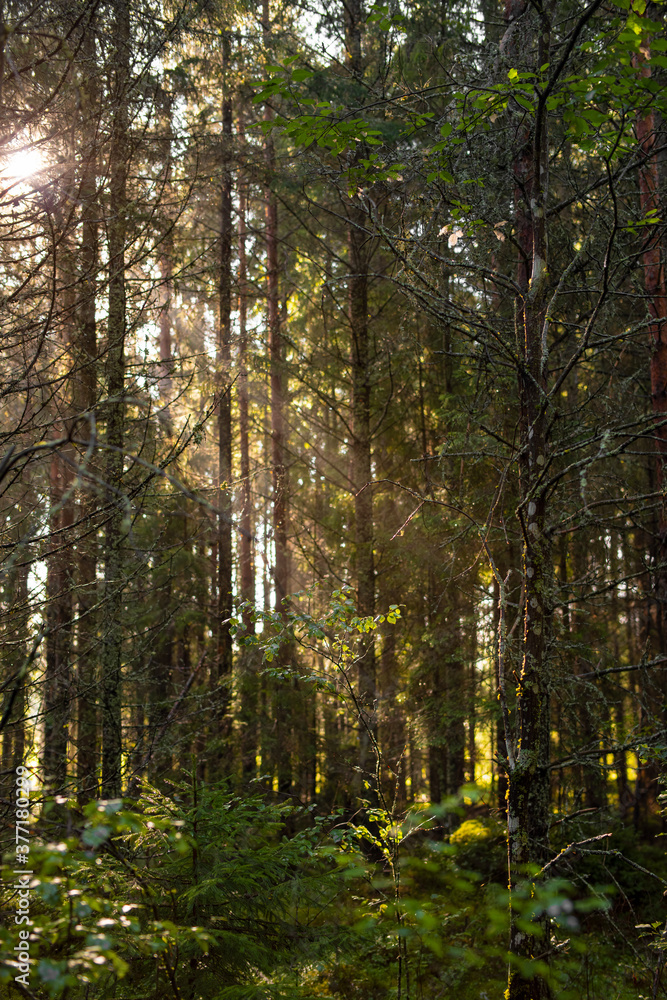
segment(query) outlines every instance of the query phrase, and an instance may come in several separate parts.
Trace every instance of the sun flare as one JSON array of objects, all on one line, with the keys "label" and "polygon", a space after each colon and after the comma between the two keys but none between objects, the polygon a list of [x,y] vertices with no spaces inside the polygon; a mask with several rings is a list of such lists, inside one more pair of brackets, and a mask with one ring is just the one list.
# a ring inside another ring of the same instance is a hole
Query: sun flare
[{"label": "sun flare", "polygon": [[28,147],[18,151],[12,155],[8,157],[2,169],[2,171],[6,178],[16,181],[27,180],[44,168],[45,162],[39,150],[33,147]]}]

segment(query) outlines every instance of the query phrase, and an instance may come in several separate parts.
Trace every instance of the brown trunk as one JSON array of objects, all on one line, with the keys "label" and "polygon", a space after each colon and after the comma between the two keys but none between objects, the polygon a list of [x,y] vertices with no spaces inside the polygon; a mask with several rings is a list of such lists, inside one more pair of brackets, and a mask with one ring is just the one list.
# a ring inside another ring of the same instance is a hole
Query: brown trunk
[{"label": "brown trunk", "polygon": [[5,612],[9,619],[7,631],[3,634],[4,662],[5,701],[2,707],[3,713],[8,712],[2,735],[2,795],[7,800],[15,791],[15,768],[25,764],[24,755],[25,748],[26,662],[28,654],[28,644],[26,640],[28,635],[30,611],[28,600],[28,582],[29,564],[18,561],[11,568],[4,582],[3,594],[7,596]]},{"label": "brown trunk", "polygon": [[109,296],[106,373],[108,394],[106,440],[108,448],[105,475],[110,488],[108,493],[109,513],[105,531],[104,622],[101,662],[102,676],[102,794],[106,797],[118,797],[121,793],[122,737],[122,687],[121,664],[123,633],[123,542],[125,533],[122,488],[124,460],[123,454],[125,430],[125,347],[126,325],[125,248],[127,225],[127,182],[129,166],[128,114],[130,21],[128,0],[114,0],[114,42],[113,89],[114,99],[109,168],[108,232],[109,272]]},{"label": "brown trunk", "polygon": [[[617,776],[617,786],[620,818],[624,820],[630,801],[627,753],[619,750],[614,761],[614,766]],[[621,663],[621,626],[622,616],[619,597],[618,586],[614,586],[611,597],[611,619],[614,624],[614,663]],[[621,743],[625,743],[625,687],[620,683],[616,686],[614,710],[614,724],[616,737]],[[622,544],[622,534],[612,530],[610,533],[611,549],[610,568],[612,580],[617,580],[625,568],[618,556],[618,551]],[[631,656],[631,649],[626,649],[627,656]],[[630,663],[636,662],[629,658]]]},{"label": "brown trunk", "polygon": [[444,727],[444,738],[446,750],[446,795],[456,795],[465,780],[465,719],[468,700],[465,679],[465,665],[463,655],[463,640],[458,592],[455,583],[450,589],[451,595],[447,626],[447,650],[444,659],[446,697]]},{"label": "brown trunk", "polygon": [[172,371],[172,327],[171,306],[173,291],[173,223],[169,213],[169,204],[173,195],[171,178],[172,172],[172,96],[159,85],[156,97],[159,109],[164,184],[163,195],[167,204],[167,213],[162,223],[159,258],[160,274],[159,350],[160,363],[159,368],[159,381],[160,395],[165,405],[167,416],[172,395],[171,375]]},{"label": "brown trunk", "polygon": [[[79,414],[93,413],[97,401],[96,274],[98,266],[98,221],[96,136],[97,122],[96,52],[92,25],[88,25],[83,45],[83,58],[89,85],[82,89],[82,128],[87,145],[82,161],[79,192],[81,204],[81,242],[79,250],[80,273],[75,368],[75,412]],[[79,801],[83,803],[97,794],[97,725],[96,626],[94,612],[97,595],[96,566],[96,532],[90,528],[95,502],[87,483],[84,470],[82,490],[78,513],[84,532],[78,543],[77,590],[78,610],[77,627],[77,782]],[[89,440],[90,424],[85,418],[79,425],[78,437]]]},{"label": "brown trunk", "polygon": [[[239,179],[239,192],[238,255],[239,367],[238,390],[241,497],[239,560],[240,589],[242,601],[255,604],[255,576],[253,554],[253,515],[250,470],[249,427],[249,402],[247,360],[248,350],[247,323],[248,286],[246,242],[247,238],[247,195],[245,183]],[[257,714],[258,678],[252,647],[243,647],[240,654],[241,740],[242,774],[246,781],[254,777],[256,769],[256,755],[259,743],[258,718]],[[243,611],[244,629],[249,634],[255,631],[250,609]],[[239,139],[243,139],[243,122],[239,115]]]},{"label": "brown trunk", "polygon": [[[240,590],[243,601],[254,602],[255,590],[252,536],[253,528],[253,517],[250,469],[249,430],[249,403],[247,358],[248,352],[247,321],[248,285],[246,244],[247,236],[247,196],[245,186],[239,183],[239,221],[238,236],[239,258],[238,288],[239,330],[239,369],[238,392],[242,508],[240,520],[241,534],[239,545]],[[244,618],[245,629],[250,631],[254,625],[247,611]],[[239,137],[243,135],[242,124],[239,120]]]},{"label": "brown trunk", "polygon": [[[667,292],[660,225],[646,227],[643,252],[644,282],[649,318],[648,330],[652,349],[650,364],[651,396],[655,427],[654,436],[655,442],[657,487],[663,498],[658,514],[654,553],[655,562],[654,589],[657,612],[656,630],[661,653],[667,652],[667,508],[665,497],[667,450]],[[636,122],[636,133],[643,160],[639,172],[640,207],[644,217],[649,219],[651,212],[656,220],[662,218],[662,205],[656,136],[656,112],[652,108]],[[643,815],[644,825],[656,810],[659,768],[656,763],[650,762],[638,772],[636,812]],[[643,685],[650,692],[648,702],[666,705],[667,683],[663,672],[658,682],[642,677]],[[643,77],[651,78],[650,38],[644,38],[639,55],[633,58]],[[659,724],[663,724],[667,718],[667,710],[663,707]],[[653,723],[652,712],[647,710],[645,724]]]},{"label": "brown trunk", "polygon": [[[499,713],[496,726],[497,788],[497,806],[502,815],[506,818],[507,814],[508,773],[507,762],[507,746],[504,721],[498,706]],[[506,664],[501,661],[500,651],[501,611],[501,595],[499,581],[494,578],[493,585],[494,643],[494,658],[499,674],[498,679],[498,691],[504,690],[507,697],[508,685],[506,681],[506,676],[500,676],[500,671],[507,673]],[[505,579],[504,566],[499,563],[499,575]]]},{"label": "brown trunk", "polygon": [[[264,671],[260,676],[259,703],[259,715],[261,770],[261,774],[267,776],[267,780],[264,784],[267,790],[271,790],[275,757],[274,748],[275,741],[271,717],[271,700],[272,686]],[[262,561],[262,582],[263,608],[268,611],[271,607],[271,569],[269,556],[270,536],[270,521],[266,506],[263,514]],[[270,451],[270,443],[267,432],[264,439],[264,454],[268,455]],[[269,488],[267,484],[261,492],[263,496],[268,496]],[[267,426],[266,413],[263,426]]]},{"label": "brown trunk", "polygon": [[[370,344],[368,325],[368,263],[366,251],[365,213],[350,204],[348,208],[349,290],[349,320],[351,337],[352,389],[352,469],[355,494],[355,567],[357,583],[357,609],[360,616],[373,616],[375,612],[375,574],[373,540],[373,506],[370,411],[371,407]],[[362,714],[360,729],[359,765],[362,776],[373,783],[376,766],[373,746],[377,728],[375,716],[376,684],[375,643],[371,632],[361,645],[358,672],[359,703]]]},{"label": "brown trunk", "polygon": [[[73,446],[69,443],[53,454],[50,465],[50,553],[47,560],[46,603],[46,660],[44,706],[44,740],[43,763],[45,781],[52,792],[61,794],[66,790],[72,702],[72,638],[74,563],[71,530],[74,520],[73,486],[75,453]],[[65,173],[60,205],[54,214],[60,234],[57,276],[59,287],[57,296],[60,313],[60,337],[62,347],[72,353],[76,342],[74,323],[75,293],[75,269],[73,248],[70,233],[71,207],[74,202],[74,175],[71,169]],[[63,435],[71,413],[71,401],[60,399],[57,419],[58,433]],[[66,387],[75,395],[77,387],[73,384]],[[70,149],[69,162],[75,157]]]},{"label": "brown trunk", "polygon": [[[268,133],[265,146],[266,166],[266,230],[268,330],[270,371],[271,444],[271,459],[273,482],[273,519],[275,608],[281,612],[285,609],[284,602],[289,590],[288,517],[289,482],[285,461],[285,406],[286,390],[284,370],[284,347],[281,332],[278,250],[278,216],[277,201],[270,185],[275,172],[275,156],[272,138]],[[287,681],[276,683],[274,715],[277,748],[278,792],[283,796],[290,794],[292,781],[290,712],[292,699]],[[269,45],[271,30],[269,2],[264,0],[263,11],[263,27],[265,48]],[[280,657],[285,664],[289,661],[289,653],[284,647]],[[268,105],[265,111],[265,120],[271,121],[272,113]]]},{"label": "brown trunk", "polygon": [[468,626],[470,633],[468,679],[467,686],[467,705],[468,727],[467,739],[468,761],[468,781],[474,784],[477,758],[476,747],[476,716],[477,694],[477,632],[473,609],[469,612]]},{"label": "brown trunk", "polygon": [[[428,632],[430,640],[424,680],[429,706],[428,720],[429,738],[428,765],[430,798],[436,804],[444,798],[456,794],[465,781],[465,750],[466,738],[464,722],[468,707],[468,700],[458,593],[455,585],[450,584],[447,594],[448,603],[444,612],[438,613],[446,596],[438,592],[433,567],[429,567],[428,600]],[[453,829],[457,822],[455,814],[447,814],[445,821],[446,826]]]},{"label": "brown trunk", "polygon": [[229,721],[227,717],[230,703],[232,666],[232,643],[229,623],[232,613],[232,550],[231,497],[232,458],[231,387],[231,364],[232,220],[232,174],[231,170],[232,144],[232,107],[229,79],[229,38],[225,35],[222,41],[222,61],[224,96],[222,104],[222,174],[220,216],[219,273],[219,319],[217,351],[219,400],[217,408],[219,473],[217,504],[221,512],[218,521],[217,553],[218,557],[217,655],[212,677],[215,725],[214,737],[225,744],[219,747],[219,757],[224,760],[223,769],[229,770]]},{"label": "brown trunk", "polygon": [[[368,325],[368,237],[366,231],[366,213],[352,199],[346,205],[348,224],[348,318],[351,340],[352,394],[352,439],[351,443],[352,477],[355,496],[355,568],[357,583],[357,609],[360,616],[373,616],[375,612],[375,577],[373,523],[371,406],[370,339]],[[375,644],[372,632],[360,645],[358,675],[358,695],[360,710],[359,761],[360,777],[370,782],[373,791],[376,768],[374,745],[377,737],[377,725],[375,716],[376,686]],[[360,0],[345,0],[343,7],[345,30],[346,64],[353,80],[361,80],[363,72],[362,37],[363,14]]]},{"label": "brown trunk", "polygon": [[[647,226],[643,253],[644,279],[649,317],[649,333],[652,350],[650,368],[652,403],[655,420],[656,461],[659,490],[663,488],[667,455],[667,293],[659,227]],[[644,159],[639,171],[640,206],[645,219],[651,213],[659,215],[661,205],[658,160],[655,150],[656,144],[655,113],[653,109],[638,120],[636,126],[637,139]],[[642,75],[647,78],[651,77],[649,40],[645,40],[637,61]],[[661,556],[667,549],[667,515],[663,506],[660,517]],[[667,593],[667,564],[662,573]],[[666,605],[662,602],[663,594],[658,593],[664,618]]]},{"label": "brown trunk", "polygon": [[447,763],[441,720],[444,711],[445,697],[445,681],[440,644],[437,610],[439,603],[433,566],[428,565],[427,605],[426,623],[429,642],[426,651],[425,676],[426,693],[429,707],[428,718],[429,739],[428,744],[428,771],[430,800],[438,805],[445,795],[446,785]]},{"label": "brown trunk", "polygon": [[71,660],[73,593],[73,565],[71,543],[68,537],[73,520],[73,505],[71,501],[72,469],[58,453],[53,455],[50,470],[51,507],[54,512],[51,518],[52,552],[48,560],[46,593],[47,605],[46,670],[45,674],[43,771],[46,784],[53,793],[64,793],[67,782],[67,753],[68,749],[71,700]]}]

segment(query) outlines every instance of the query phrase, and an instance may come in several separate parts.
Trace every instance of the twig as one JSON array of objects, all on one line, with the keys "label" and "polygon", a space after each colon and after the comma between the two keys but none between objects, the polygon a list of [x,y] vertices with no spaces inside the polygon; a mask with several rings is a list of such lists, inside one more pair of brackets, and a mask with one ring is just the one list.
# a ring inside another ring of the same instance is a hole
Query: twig
[{"label": "twig", "polygon": [[656,666],[667,665],[667,657],[663,656],[659,656],[652,660],[633,665],[612,667],[601,670],[597,669],[576,675],[574,679],[576,680],[589,677],[599,677],[615,673],[645,669]]},{"label": "twig", "polygon": [[[571,853],[587,844],[599,841],[603,839],[611,837],[612,833],[608,832],[579,842],[575,842],[562,849],[560,853],[543,867],[538,874],[541,876],[552,866],[565,859]],[[613,853],[611,852],[603,852],[606,853]]]},{"label": "twig", "polygon": [[550,824],[550,828],[552,828],[571,819],[583,814],[599,811],[599,807],[587,807],[578,810],[559,819]]}]

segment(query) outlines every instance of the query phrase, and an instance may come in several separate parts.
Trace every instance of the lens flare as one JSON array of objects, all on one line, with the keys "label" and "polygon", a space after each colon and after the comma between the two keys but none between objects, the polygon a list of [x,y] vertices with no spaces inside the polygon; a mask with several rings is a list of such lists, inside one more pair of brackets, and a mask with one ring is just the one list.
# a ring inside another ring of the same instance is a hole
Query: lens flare
[{"label": "lens flare", "polygon": [[28,147],[20,150],[8,157],[2,168],[2,172],[6,178],[15,181],[27,180],[44,168],[45,162],[39,150],[33,147]]}]

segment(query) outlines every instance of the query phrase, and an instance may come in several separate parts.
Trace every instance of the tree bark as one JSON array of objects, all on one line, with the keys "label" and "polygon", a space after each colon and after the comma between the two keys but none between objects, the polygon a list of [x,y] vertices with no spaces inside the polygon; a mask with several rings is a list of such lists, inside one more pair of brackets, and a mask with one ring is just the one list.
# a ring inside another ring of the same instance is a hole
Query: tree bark
[{"label": "tree bark", "polygon": [[220,228],[218,285],[219,303],[219,318],[217,352],[219,397],[217,410],[219,478],[217,504],[221,512],[218,521],[217,545],[218,565],[217,594],[217,654],[212,678],[216,740],[224,740],[218,754],[224,769],[228,769],[230,748],[228,744],[229,722],[227,715],[230,706],[232,666],[232,643],[229,623],[232,613],[232,525],[231,521],[232,433],[230,378],[231,348],[232,238],[232,173],[231,169],[232,143],[232,104],[229,79],[230,42],[225,32],[222,42],[222,63],[223,81],[222,124]]},{"label": "tree bark", "polygon": [[[46,657],[44,711],[44,741],[43,764],[45,780],[53,793],[63,794],[66,789],[68,773],[68,749],[72,711],[72,635],[74,596],[74,555],[71,533],[74,517],[73,487],[75,454],[73,446],[68,441],[52,454],[50,466],[50,552],[47,560],[46,603]],[[55,214],[58,236],[57,274],[60,346],[71,355],[76,341],[75,322],[75,268],[71,232],[71,217],[74,200],[74,173],[72,167],[65,172],[58,205]],[[54,399],[56,407],[55,421],[60,437],[71,427],[72,399],[66,396]],[[64,393],[76,395],[75,385],[69,380]],[[70,147],[68,160],[73,161],[73,149]]]},{"label": "tree bark", "polygon": [[[289,484],[285,458],[285,403],[287,391],[284,369],[284,346],[281,329],[278,249],[278,208],[276,198],[271,188],[271,180],[275,173],[275,152],[270,132],[265,141],[266,181],[265,193],[266,205],[267,306],[270,375],[271,457],[273,488],[273,520],[275,609],[282,613],[285,609],[284,601],[289,591],[288,519],[289,515]],[[274,706],[277,750],[278,790],[282,797],[291,793],[292,778],[290,713],[292,698],[288,683],[280,680],[276,685]],[[265,47],[269,45],[271,30],[269,1],[263,0],[263,28]],[[283,647],[280,658],[282,664],[289,661],[288,649]],[[273,115],[268,105],[265,110],[265,120],[270,121]]]},{"label": "tree bark", "polygon": [[[370,349],[368,325],[368,262],[365,247],[365,212],[350,205],[348,209],[349,289],[349,321],[351,336],[352,389],[352,465],[355,496],[355,567],[357,583],[357,609],[360,616],[373,616],[375,612],[375,583],[372,472],[370,412],[371,408]],[[359,768],[367,780],[375,774],[373,743],[377,730],[375,717],[376,681],[375,644],[372,632],[361,643],[358,676],[359,704],[364,717],[360,729]]]},{"label": "tree bark", "polygon": [[[5,661],[2,681],[7,684],[5,699],[13,699],[2,733],[2,776],[0,783],[3,798],[8,800],[15,791],[15,768],[24,764],[25,732],[26,676],[24,672],[28,653],[27,639],[30,613],[28,598],[28,584],[29,562],[19,561],[12,566],[3,586],[3,594],[8,597],[5,613],[8,617],[7,628],[3,630],[3,644],[5,651]],[[6,701],[3,705],[3,714],[9,707]],[[16,533],[15,545],[21,540]]]},{"label": "tree bark", "polygon": [[46,592],[47,608],[46,667],[45,675],[43,768],[45,780],[51,792],[61,794],[65,791],[67,782],[72,683],[71,660],[73,603],[73,557],[69,532],[75,516],[71,498],[72,470],[60,454],[55,453],[51,461],[50,471],[51,519],[52,552],[48,560]]},{"label": "tree bark", "polygon": [[[513,168],[516,236],[520,251],[517,279],[520,295],[515,305],[520,413],[520,517],[523,540],[522,567],[524,584],[522,662],[517,693],[517,729],[515,737],[507,733],[507,742],[514,744],[509,762],[507,826],[508,832],[508,863],[510,892],[524,876],[526,864],[544,861],[548,847],[549,807],[549,668],[547,638],[551,611],[552,567],[551,539],[547,532],[547,500],[543,486],[543,473],[547,468],[549,443],[545,407],[548,373],[546,310],[548,283],[548,259],[546,202],[548,182],[548,148],[547,121],[545,113],[534,119],[530,130],[521,121],[517,126]],[[536,47],[539,67],[549,62],[550,26],[545,9],[538,17],[524,0],[506,0],[506,32],[500,47],[513,65],[523,69],[524,53]],[[551,995],[548,985],[541,977],[526,978],[512,961],[509,970],[508,1000],[541,1000]],[[515,962],[527,959],[544,950],[543,939],[521,930],[511,910],[510,953]]]},{"label": "tree bark", "polygon": [[[247,266],[247,193],[242,181],[239,185],[239,213],[238,236],[239,258],[238,288],[239,332],[239,377],[238,384],[239,434],[242,508],[240,519],[241,532],[239,546],[240,591],[243,601],[254,602],[255,591],[252,536],[253,526],[252,494],[250,472],[249,425],[248,358],[247,311],[249,292]],[[247,612],[243,621],[248,632],[252,627],[252,621]],[[239,120],[239,136],[243,135],[242,124]]]},{"label": "tree bark", "polygon": [[[81,88],[82,108],[83,153],[79,189],[81,208],[81,240],[79,250],[80,273],[77,312],[77,338],[75,368],[75,412],[82,415],[94,412],[97,400],[97,330],[96,326],[97,274],[99,251],[99,205],[97,195],[97,153],[96,149],[98,89],[96,82],[96,52],[92,23],[86,26],[82,50],[88,84]],[[96,531],[90,527],[95,507],[95,497],[87,487],[84,473],[78,514],[85,532],[78,541],[77,591],[77,783],[79,802],[83,803],[97,794],[97,640],[94,608],[97,602],[96,562],[97,558]],[[79,425],[79,437],[89,439],[90,423],[84,418]]]},{"label": "tree bark", "polygon": [[109,488],[108,501],[110,509],[105,532],[105,549],[104,590],[105,598],[103,644],[101,658],[102,680],[102,793],[105,797],[118,797],[121,793],[122,734],[122,686],[121,663],[123,636],[123,546],[125,534],[122,488],[124,460],[125,414],[124,390],[125,384],[126,291],[125,270],[125,250],[127,226],[127,184],[129,165],[128,110],[130,21],[128,0],[114,0],[113,114],[109,169],[108,249],[109,257],[109,296],[106,375],[108,392],[106,442],[108,448],[105,477]]},{"label": "tree bark", "polygon": [[[357,609],[360,616],[373,616],[375,612],[375,575],[372,476],[371,394],[370,343],[368,320],[368,238],[366,230],[366,212],[352,199],[348,199],[346,207],[348,230],[348,317],[351,341],[352,397],[352,475],[355,498],[355,568],[357,584]],[[378,791],[374,789],[376,765],[373,745],[377,738],[377,724],[375,716],[376,684],[375,640],[372,632],[360,642],[358,676],[358,697],[361,710],[358,765],[361,777],[370,782],[373,795]],[[347,68],[354,81],[360,81],[363,76],[362,30],[363,14],[361,0],[345,0],[343,7]]]},{"label": "tree bark", "polygon": [[[242,178],[239,178],[238,256],[239,366],[238,391],[240,468],[241,478],[241,501],[239,555],[240,593],[243,602],[255,603],[255,573],[253,555],[253,529],[254,525],[250,469],[249,422],[247,308],[249,295],[247,264],[247,190]],[[253,647],[243,647],[240,658],[241,686],[241,753],[243,778],[248,780],[255,776],[256,756],[259,743],[258,707],[258,680]],[[242,615],[246,635],[254,633],[254,624],[250,611],[246,609]],[[239,115],[238,124],[239,138],[243,139],[243,122]]]},{"label": "tree bark", "polygon": [[158,344],[160,361],[158,382],[161,398],[165,407],[165,421],[169,428],[169,407],[172,397],[172,316],[173,274],[173,221],[170,215],[170,203],[173,197],[172,184],[172,96],[160,83],[157,88],[156,98],[159,108],[159,121],[162,134],[160,140],[163,175],[164,180],[162,196],[167,201],[167,209],[161,223],[159,260],[160,274],[160,300]]},{"label": "tree bark", "polygon": [[[653,581],[657,615],[656,628],[661,654],[667,653],[667,502],[665,498],[667,459],[667,288],[663,247],[664,225],[646,226],[642,259],[649,320],[648,329],[651,347],[650,372],[651,395],[654,424],[655,457],[657,488],[662,496],[657,518],[654,545],[655,571]],[[656,112],[652,106],[636,123],[636,136],[643,159],[639,171],[640,208],[645,218],[663,219],[657,145]],[[645,825],[650,815],[657,811],[657,794],[660,768],[652,761],[638,771],[636,813],[642,813]],[[663,705],[660,722],[664,725],[667,720],[666,696],[667,682],[663,674],[656,684],[647,680],[646,686],[655,688],[649,701]],[[651,77],[650,38],[645,37],[634,61],[644,79]],[[652,713],[645,712],[647,723]]]}]

